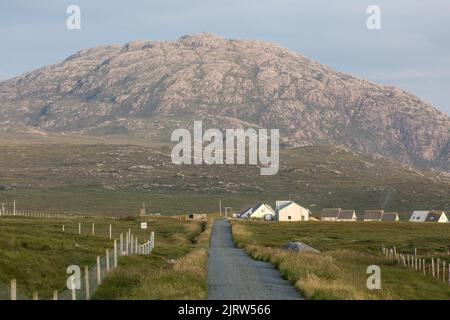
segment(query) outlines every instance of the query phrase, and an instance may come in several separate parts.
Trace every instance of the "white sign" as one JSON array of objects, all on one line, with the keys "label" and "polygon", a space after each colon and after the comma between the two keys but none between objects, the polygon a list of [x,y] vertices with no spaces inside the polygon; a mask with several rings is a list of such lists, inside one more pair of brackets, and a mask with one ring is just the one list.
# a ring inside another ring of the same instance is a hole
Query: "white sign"
[{"label": "white sign", "polygon": [[141,229],[147,229],[147,222],[142,222],[141,225]]}]

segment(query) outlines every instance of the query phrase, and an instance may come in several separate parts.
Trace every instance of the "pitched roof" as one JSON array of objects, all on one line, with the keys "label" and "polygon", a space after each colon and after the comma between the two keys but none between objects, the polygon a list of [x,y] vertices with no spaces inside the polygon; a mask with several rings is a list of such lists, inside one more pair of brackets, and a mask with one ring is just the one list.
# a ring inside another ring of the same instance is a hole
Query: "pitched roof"
[{"label": "pitched roof", "polygon": [[398,220],[398,213],[396,212],[384,212],[382,216],[381,221],[394,221],[394,222]]},{"label": "pitched roof", "polygon": [[439,220],[444,212],[442,211],[431,211],[427,216],[425,221],[430,222],[434,222],[439,221]]},{"label": "pitched roof", "polygon": [[321,217],[324,218],[337,218],[340,212],[341,212],[341,208],[324,208],[322,211]]},{"label": "pitched roof", "polygon": [[237,214],[239,216],[241,216],[253,208],[253,206],[245,206],[244,208],[243,206]]},{"label": "pitched roof", "polygon": [[354,215],[356,214],[355,211],[356,210],[341,210],[338,216],[338,219],[342,219],[349,220],[353,219]]},{"label": "pitched roof", "polygon": [[375,220],[379,220],[381,219],[384,212],[384,210],[366,210],[365,212],[364,219]]},{"label": "pitched roof", "polygon": [[283,209],[295,203],[292,201],[276,201],[276,210],[278,210],[278,211]]}]

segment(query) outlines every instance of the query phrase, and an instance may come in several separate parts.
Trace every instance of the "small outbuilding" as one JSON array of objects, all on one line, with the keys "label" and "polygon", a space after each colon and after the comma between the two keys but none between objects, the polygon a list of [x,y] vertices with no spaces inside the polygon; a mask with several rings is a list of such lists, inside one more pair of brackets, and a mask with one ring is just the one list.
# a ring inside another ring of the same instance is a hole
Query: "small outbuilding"
[{"label": "small outbuilding", "polygon": [[205,214],[191,214],[187,217],[191,220],[205,220],[207,219],[207,215]]}]

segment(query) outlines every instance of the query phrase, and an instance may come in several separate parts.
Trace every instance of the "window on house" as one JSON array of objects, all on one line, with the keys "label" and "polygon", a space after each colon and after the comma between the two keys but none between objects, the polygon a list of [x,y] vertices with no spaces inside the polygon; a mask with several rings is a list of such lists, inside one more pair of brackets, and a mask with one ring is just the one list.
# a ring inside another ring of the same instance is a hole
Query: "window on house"
[{"label": "window on house", "polygon": [[288,216],[288,220],[291,220],[291,216]]}]

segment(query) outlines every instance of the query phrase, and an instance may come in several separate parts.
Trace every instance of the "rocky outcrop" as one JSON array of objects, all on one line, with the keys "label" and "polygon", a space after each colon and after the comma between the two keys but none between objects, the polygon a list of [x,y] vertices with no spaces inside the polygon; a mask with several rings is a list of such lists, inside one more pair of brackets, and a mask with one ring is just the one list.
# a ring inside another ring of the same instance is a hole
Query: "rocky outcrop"
[{"label": "rocky outcrop", "polygon": [[182,37],[175,41],[134,41],[122,46],[116,45],[83,50],[61,62],[0,83],[0,130],[11,130],[18,124],[37,127],[41,130],[98,135],[120,134],[169,140],[171,129],[192,124],[193,120],[202,120],[210,125],[226,128],[249,127],[279,128],[284,143],[291,146],[324,143],[340,145],[365,154],[388,157],[419,166],[446,170],[450,169],[450,117],[413,95],[395,88],[378,85],[338,72],[305,57],[273,44],[261,41],[229,40],[207,33]]}]

